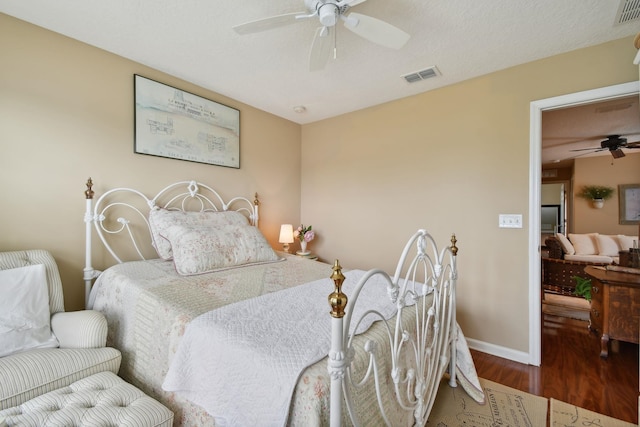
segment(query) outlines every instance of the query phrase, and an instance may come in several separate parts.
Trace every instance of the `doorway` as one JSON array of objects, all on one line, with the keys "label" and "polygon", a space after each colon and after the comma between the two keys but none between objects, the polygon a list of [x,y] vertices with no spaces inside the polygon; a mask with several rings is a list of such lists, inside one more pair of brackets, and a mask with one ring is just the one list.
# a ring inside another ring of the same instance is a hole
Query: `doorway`
[{"label": "doorway", "polygon": [[531,365],[539,366],[541,362],[541,333],[542,329],[540,284],[541,270],[540,254],[541,248],[541,187],[542,111],[563,108],[634,95],[640,93],[640,82],[631,82],[622,84],[535,101],[530,103],[530,133],[529,206],[529,348],[529,361]]}]

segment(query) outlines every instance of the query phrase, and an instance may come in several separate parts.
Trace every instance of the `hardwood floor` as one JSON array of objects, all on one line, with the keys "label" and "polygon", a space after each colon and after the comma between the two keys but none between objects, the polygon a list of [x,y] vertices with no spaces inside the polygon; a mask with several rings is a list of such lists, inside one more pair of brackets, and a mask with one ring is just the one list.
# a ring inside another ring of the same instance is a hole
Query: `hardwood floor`
[{"label": "hardwood floor", "polygon": [[480,377],[523,391],[548,398],[554,398],[580,407],[632,423],[638,423],[638,402],[639,378],[638,345],[614,341],[607,359],[600,358],[600,341],[598,336],[588,330],[588,322],[544,314],[542,345],[542,366],[536,367],[522,364],[472,350],[472,355]]}]

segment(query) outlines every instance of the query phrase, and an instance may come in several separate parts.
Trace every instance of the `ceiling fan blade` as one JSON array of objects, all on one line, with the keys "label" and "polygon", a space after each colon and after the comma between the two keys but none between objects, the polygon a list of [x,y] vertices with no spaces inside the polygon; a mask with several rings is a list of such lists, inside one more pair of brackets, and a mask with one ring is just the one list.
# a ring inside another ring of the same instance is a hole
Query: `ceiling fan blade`
[{"label": "ceiling fan blade", "polygon": [[317,71],[324,68],[330,56],[332,48],[332,38],[331,36],[333,27],[319,27],[316,32],[312,45],[309,58],[309,71]]},{"label": "ceiling fan blade", "polygon": [[290,13],[257,20],[234,26],[233,28],[237,33],[242,35],[260,32],[292,24],[298,22],[300,17],[307,17],[303,15],[307,12],[298,12],[294,13]]},{"label": "ceiling fan blade", "polygon": [[382,46],[395,49],[399,49],[404,46],[409,39],[410,35],[396,27],[379,19],[357,13],[351,13],[344,17],[344,24],[346,28],[358,35],[372,42]]},{"label": "ceiling fan blade", "polygon": [[614,150],[610,150],[611,154],[615,160],[616,159],[617,159],[625,156],[624,152],[619,148]]},{"label": "ceiling fan blade", "polygon": [[605,147],[606,148],[598,147],[593,147],[591,148],[578,149],[568,150],[571,151],[590,151],[597,152],[602,151],[608,149]]},{"label": "ceiling fan blade", "polygon": [[345,0],[338,3],[338,6],[345,6],[353,7],[357,5],[365,2],[367,0]]}]

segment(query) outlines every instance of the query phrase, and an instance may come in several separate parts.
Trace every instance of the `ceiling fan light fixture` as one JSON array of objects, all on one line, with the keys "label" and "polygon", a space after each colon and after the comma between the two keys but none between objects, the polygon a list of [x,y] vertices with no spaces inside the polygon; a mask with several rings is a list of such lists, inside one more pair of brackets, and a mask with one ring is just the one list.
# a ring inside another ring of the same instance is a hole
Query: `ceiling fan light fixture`
[{"label": "ceiling fan light fixture", "polygon": [[336,25],[339,12],[338,8],[335,4],[331,3],[324,3],[318,7],[318,14],[320,22],[323,26],[328,27],[332,27]]}]

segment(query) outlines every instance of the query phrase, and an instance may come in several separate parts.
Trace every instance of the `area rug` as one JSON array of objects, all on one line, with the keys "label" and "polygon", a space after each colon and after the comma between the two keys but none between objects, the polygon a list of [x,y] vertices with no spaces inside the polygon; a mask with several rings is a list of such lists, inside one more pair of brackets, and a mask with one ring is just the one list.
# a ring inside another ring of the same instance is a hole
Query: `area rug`
[{"label": "area rug", "polygon": [[533,395],[492,382],[481,378],[480,381],[485,393],[486,401],[484,405],[479,404],[469,397],[461,387],[451,388],[445,379],[441,382],[437,397],[426,426],[443,427],[489,427],[498,426],[521,427],[543,427],[547,425],[547,417],[548,399]]},{"label": "area rug", "polygon": [[579,427],[586,426],[609,427],[637,427],[637,425],[632,423],[627,422],[616,419],[581,408],[575,406],[555,399],[550,399],[550,425],[553,427]]}]

